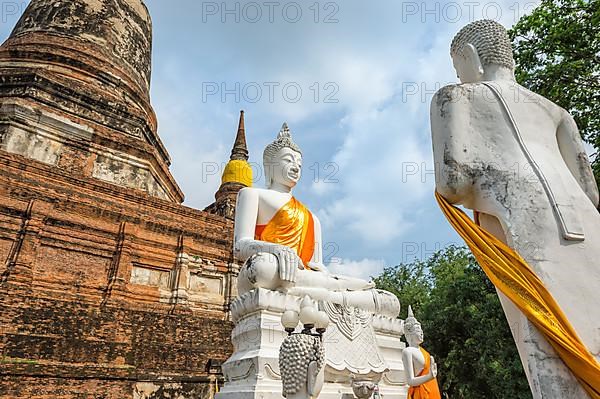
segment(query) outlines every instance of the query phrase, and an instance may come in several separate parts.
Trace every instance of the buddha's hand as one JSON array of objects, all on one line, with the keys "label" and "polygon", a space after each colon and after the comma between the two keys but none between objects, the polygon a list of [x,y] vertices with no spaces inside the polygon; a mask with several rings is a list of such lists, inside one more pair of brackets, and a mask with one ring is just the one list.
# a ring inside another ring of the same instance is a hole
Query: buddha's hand
[{"label": "buddha's hand", "polygon": [[327,271],[325,267],[322,263],[310,262],[307,265],[311,270],[316,271],[327,273]]},{"label": "buddha's hand", "polygon": [[303,268],[303,264],[301,260],[294,250],[286,246],[281,245],[277,245],[273,247],[272,253],[276,256],[278,262],[279,276],[282,281],[295,283],[296,277],[297,270]]},{"label": "buddha's hand", "polygon": [[437,365],[433,356],[430,356],[431,361],[430,366],[430,375],[434,378],[438,377],[437,376]]}]

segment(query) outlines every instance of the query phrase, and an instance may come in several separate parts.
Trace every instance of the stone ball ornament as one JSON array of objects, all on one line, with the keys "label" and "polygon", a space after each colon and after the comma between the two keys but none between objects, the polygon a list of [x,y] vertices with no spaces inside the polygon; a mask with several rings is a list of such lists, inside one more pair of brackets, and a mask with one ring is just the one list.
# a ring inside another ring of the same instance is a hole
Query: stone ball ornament
[{"label": "stone ball ornament", "polygon": [[294,331],[298,325],[300,318],[299,313],[293,310],[288,310],[283,313],[281,318],[282,324],[287,332],[290,333]]},{"label": "stone ball ornament", "polygon": [[318,313],[316,309],[311,306],[307,306],[309,307],[305,307],[300,310],[300,319],[301,323],[305,326],[314,326],[316,322],[318,317]]},{"label": "stone ball ornament", "polygon": [[321,334],[323,334],[329,325],[330,321],[329,317],[326,312],[322,311],[318,311],[320,312],[317,312],[317,316],[315,324],[316,331]]}]

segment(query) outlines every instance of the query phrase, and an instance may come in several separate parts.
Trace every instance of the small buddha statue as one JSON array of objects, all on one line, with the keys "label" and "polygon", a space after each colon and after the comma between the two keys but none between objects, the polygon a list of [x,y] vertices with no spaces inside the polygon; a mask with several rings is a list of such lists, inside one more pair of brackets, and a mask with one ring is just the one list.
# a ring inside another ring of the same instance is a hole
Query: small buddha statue
[{"label": "small buddha statue", "polygon": [[399,311],[399,304],[396,298],[391,294],[373,289],[374,284],[360,279],[330,274],[323,264],[321,226],[318,218],[303,204],[293,196],[292,191],[300,179],[302,170],[302,153],[299,147],[293,140],[288,125],[284,124],[275,141],[266,147],[263,158],[267,189],[243,188],[238,195],[234,233],[234,256],[244,264],[238,278],[238,291],[240,295],[256,288],[274,290],[297,296],[308,295],[312,298],[355,307],[396,317]]},{"label": "small buddha statue", "polygon": [[409,346],[403,350],[402,359],[409,387],[408,399],[441,399],[441,395],[439,389],[437,381],[437,366],[434,359],[421,345],[424,337],[421,325],[414,316],[411,306],[409,307],[408,316],[404,323],[404,334]]}]

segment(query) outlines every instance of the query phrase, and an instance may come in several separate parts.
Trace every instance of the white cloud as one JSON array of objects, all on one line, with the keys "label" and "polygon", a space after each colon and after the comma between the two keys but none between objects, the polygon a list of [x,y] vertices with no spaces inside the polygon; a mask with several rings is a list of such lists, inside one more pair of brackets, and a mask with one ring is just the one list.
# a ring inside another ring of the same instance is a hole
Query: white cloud
[{"label": "white cloud", "polygon": [[369,281],[373,277],[380,275],[383,271],[386,263],[381,259],[367,259],[367,258],[357,261],[347,259],[333,258],[327,266],[328,270],[333,274],[345,275],[351,277],[360,278]]},{"label": "white cloud", "polygon": [[[159,119],[159,133],[173,158],[172,171],[186,195],[186,203],[200,209],[210,204],[219,185],[220,173],[205,174],[207,165],[223,165],[227,160],[237,127],[238,111],[244,107],[251,162],[261,162],[263,146],[274,138],[284,120],[289,121],[296,138],[304,147],[306,158],[322,166],[330,162],[338,168],[332,177],[324,174],[311,183],[311,170],[307,169],[298,191],[303,202],[312,204],[323,225],[325,242],[336,243],[336,256],[344,259],[343,265],[331,264],[332,271],[363,277],[379,274],[385,262],[397,265],[399,243],[408,240],[430,248],[437,242],[451,242],[457,238],[437,208],[434,201],[429,120],[429,101],[436,88],[456,79],[449,55],[449,46],[453,35],[470,20],[493,17],[499,4],[501,22],[509,26],[540,1],[508,0],[479,2],[469,13],[468,2],[415,2],[346,0],[335,3],[339,8],[333,17],[340,21],[334,24],[314,23],[311,3],[304,3],[304,19],[298,23],[287,23],[278,16],[273,24],[263,19],[260,23],[233,22],[221,23],[220,15],[211,16],[203,23],[202,7],[208,3],[180,0],[177,5],[159,0],[146,0],[154,21],[152,100]],[[267,101],[266,88],[261,100],[255,103],[229,96],[224,103],[219,95],[203,99],[202,84],[208,82],[228,85],[273,82],[280,83],[274,102]],[[297,82],[304,92],[299,102],[284,101],[280,85]],[[324,103],[324,95],[331,93],[323,85],[333,82],[339,90],[334,97],[340,102]],[[8,15],[7,23],[0,26],[0,33],[6,38],[19,15]],[[443,11],[451,12],[449,5],[459,5],[461,21],[450,21]],[[411,4],[420,7],[414,15],[406,10]],[[315,102],[314,91],[315,83],[319,84],[319,99]],[[321,9],[321,20],[332,10]],[[426,12],[437,7],[438,15]]]},{"label": "white cloud", "polygon": [[598,155],[595,149],[591,144],[584,142],[584,147],[587,153],[590,158],[590,160],[595,160]]},{"label": "white cloud", "polygon": [[[453,35],[468,21],[469,14],[463,10],[461,22],[448,22],[431,15],[404,15],[404,3],[390,1],[374,4],[357,1],[340,2],[339,24],[296,23],[221,24],[217,21],[192,27],[199,40],[178,55],[178,62],[187,65],[166,73],[175,80],[154,91],[162,95],[176,86],[181,93],[167,95],[171,108],[163,106],[164,99],[156,103],[162,120],[172,120],[168,133],[169,148],[176,154],[174,170],[192,205],[207,204],[218,186],[218,178],[202,185],[196,178],[201,162],[223,162],[233,139],[237,109],[246,108],[248,138],[252,160],[260,162],[262,149],[275,135],[282,121],[289,121],[296,138],[304,147],[307,168],[298,190],[304,203],[311,203],[321,219],[325,242],[335,243],[338,252],[349,264],[346,274],[377,262],[368,260],[382,258],[394,265],[401,256],[398,252],[399,243],[408,240],[425,243],[452,242],[456,237],[437,209],[432,197],[434,187],[428,114],[430,98],[436,89],[456,79],[449,55],[449,45]],[[230,88],[237,82],[279,82],[274,102],[238,103],[229,97],[225,104],[214,98],[202,103],[199,88],[204,81],[224,82]],[[508,25],[513,24],[514,14],[524,10],[530,1],[516,3],[506,0],[479,4],[470,19],[480,19],[501,4],[500,20]],[[308,159],[323,165],[331,162],[337,169],[332,179],[326,181],[322,173],[311,183]],[[280,85],[295,82],[304,90],[299,102],[283,101]],[[175,28],[179,36],[191,37],[186,20],[195,13],[175,14],[174,8],[169,8],[166,15],[173,20],[183,18]],[[323,103],[323,85],[332,81],[339,90],[336,103]],[[171,32],[167,50],[174,56],[178,38]],[[170,111],[178,106],[187,109],[187,116]],[[319,101],[315,101],[313,86],[319,84]],[[160,70],[153,80],[164,79],[165,72]],[[309,138],[305,136],[309,126],[316,133]]]}]

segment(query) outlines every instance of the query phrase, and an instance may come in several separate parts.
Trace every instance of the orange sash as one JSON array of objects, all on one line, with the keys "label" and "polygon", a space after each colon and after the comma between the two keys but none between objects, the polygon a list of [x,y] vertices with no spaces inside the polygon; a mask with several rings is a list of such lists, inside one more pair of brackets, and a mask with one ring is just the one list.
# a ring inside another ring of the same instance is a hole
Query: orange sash
[{"label": "orange sash", "polygon": [[315,244],[314,221],[312,213],[300,202],[293,197],[280,209],[266,225],[256,225],[255,238],[257,240],[283,245],[294,249],[302,261],[306,269],[309,269],[308,264],[313,257]]},{"label": "orange sash", "polygon": [[464,212],[452,205],[436,191],[436,198],[447,219],[467,244],[483,270],[495,286],[511,300],[528,319],[544,336],[592,399],[600,399],[600,364],[588,350],[551,294],[546,288],[543,282],[519,254],[482,228],[475,224]]},{"label": "orange sash", "polygon": [[[433,379],[419,386],[410,387],[408,393],[408,399],[441,399],[441,396],[437,382],[437,379]],[[419,348],[425,359],[425,364],[423,369],[417,377],[420,377],[426,375],[430,372],[431,360],[430,354],[426,350],[421,347]]]}]

